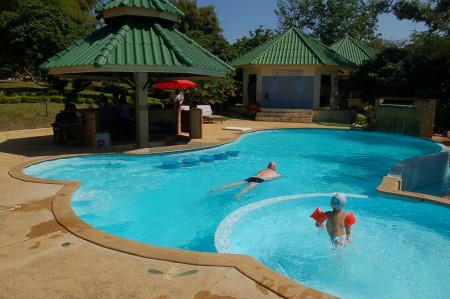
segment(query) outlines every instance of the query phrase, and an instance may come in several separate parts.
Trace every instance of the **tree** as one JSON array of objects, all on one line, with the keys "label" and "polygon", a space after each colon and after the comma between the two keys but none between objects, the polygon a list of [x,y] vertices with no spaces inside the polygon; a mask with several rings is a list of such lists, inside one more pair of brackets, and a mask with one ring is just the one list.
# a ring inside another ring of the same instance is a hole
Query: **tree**
[{"label": "tree", "polygon": [[196,0],[171,0],[170,2],[184,13],[185,17],[177,27],[178,30],[197,42],[200,45],[224,61],[228,62],[232,60],[236,57],[231,46],[222,34],[222,28],[221,28],[215,11],[213,6],[207,6],[199,8],[198,9]]},{"label": "tree", "polygon": [[[403,48],[390,47],[379,53],[375,59],[365,62],[351,80],[351,84],[359,89],[361,97],[363,100],[373,104],[375,99],[381,97],[400,97],[413,98],[436,99],[438,108],[436,109],[435,130],[439,132],[446,132],[450,126],[450,76],[449,69],[450,53],[444,56],[437,53],[436,55],[430,54],[429,50],[432,45],[427,41],[424,46],[421,41],[417,41]],[[447,39],[447,46],[450,46],[450,39]],[[421,40],[424,36],[414,38]]]},{"label": "tree", "polygon": [[[64,0],[59,1],[55,0],[42,1],[40,0],[18,0],[16,1],[9,1],[8,6],[1,7],[5,9],[0,15],[0,38],[2,42],[0,45],[0,65],[3,75],[11,75],[18,72],[23,75],[24,70],[27,74],[26,77],[33,76],[38,70],[38,65],[48,58],[60,51],[77,39],[95,29],[94,22],[95,18],[91,14],[91,8],[98,0],[76,0],[78,1]],[[16,4],[21,4],[18,8]],[[66,8],[70,15],[66,12]]]},{"label": "tree", "polygon": [[401,20],[406,19],[418,22],[424,22],[429,29],[428,33],[417,33],[412,35],[411,43],[408,47],[409,53],[412,57],[422,57],[421,61],[415,61],[416,72],[415,77],[417,77],[410,85],[411,89],[415,91],[421,97],[433,98],[438,100],[436,112],[435,126],[436,130],[443,133],[447,132],[450,127],[450,74],[448,70],[450,69],[450,53],[448,50],[450,47],[450,1],[446,0],[434,0],[424,1],[414,0],[410,1],[398,0],[392,4],[392,12]]},{"label": "tree", "polygon": [[347,35],[363,42],[368,42],[374,38],[379,14],[388,10],[389,6],[389,1],[370,0],[367,1],[363,0],[277,0],[277,5],[278,9],[274,11],[278,18],[279,30],[284,31],[292,27],[296,27],[318,39],[323,43],[327,45],[333,44]]},{"label": "tree", "polygon": [[[78,26],[85,29],[88,33],[95,29],[95,27],[98,22],[95,18],[92,13],[95,7],[100,3],[105,2],[105,0],[37,0],[46,5],[50,5],[59,7],[66,12],[70,19]],[[0,3],[0,13],[6,11],[17,12],[26,0],[2,0]]]},{"label": "tree", "polygon": [[206,6],[198,8],[196,0],[171,0],[170,2],[174,5],[186,15],[178,27],[178,31],[185,33],[189,31],[202,31],[205,35],[216,34],[221,34],[223,30],[220,25],[218,18],[213,6]]},{"label": "tree", "polygon": [[[225,62],[229,62],[236,58],[234,50],[229,43],[224,37],[215,11],[213,6],[209,6],[198,8],[196,0],[171,0],[170,2],[185,14],[185,17],[178,26],[178,30],[218,57]],[[210,80],[202,80],[198,82],[198,87],[194,90],[189,92],[189,97],[186,101],[191,104],[204,103],[208,104],[223,103],[235,98],[238,82],[229,75],[225,78]],[[195,99],[195,103],[193,101],[188,99]]]},{"label": "tree", "polygon": [[222,103],[230,102],[233,104],[236,97],[236,93],[238,90],[238,83],[233,79],[231,74],[228,74],[226,78],[221,79],[207,80],[201,80],[196,83],[198,83],[197,88],[189,92],[189,97],[187,100],[188,103],[192,105],[199,104],[218,104],[222,105]]},{"label": "tree", "polygon": [[13,11],[18,9],[19,7],[19,1],[21,0],[2,0],[0,3],[0,13],[4,12],[5,11]]},{"label": "tree", "polygon": [[46,59],[65,47],[80,35],[79,29],[71,22],[66,14],[58,8],[54,6],[47,6],[39,1],[32,0],[22,1],[20,10],[16,12],[5,12],[0,15],[0,38],[2,42],[0,46],[0,63],[3,67],[8,66],[13,70],[22,69],[26,69],[36,73],[38,65]]},{"label": "tree", "polygon": [[100,23],[93,14],[94,8],[100,3],[105,1],[99,0],[40,0],[47,4],[51,4],[59,7],[66,12],[69,17],[75,24],[78,27],[84,32],[84,36],[92,32],[96,29],[96,25]]},{"label": "tree", "polygon": [[392,47],[394,48],[387,48],[378,54],[375,59],[367,61],[359,68],[357,73],[352,78],[352,85],[357,87],[360,91],[360,95],[363,101],[374,104],[376,98],[387,96],[405,97],[411,89],[405,83],[407,73],[404,67],[404,59],[408,53],[406,49],[398,48]]},{"label": "tree", "polygon": [[237,56],[238,57],[261,45],[265,43],[271,39],[275,36],[275,32],[270,29],[264,29],[260,26],[254,30],[249,32],[249,37],[244,37],[236,41],[233,45],[234,50]]},{"label": "tree", "polygon": [[204,32],[197,30],[193,31],[189,31],[184,34],[192,39],[204,48],[225,62],[229,62],[235,59],[236,55],[232,47],[224,37],[222,34],[213,34],[205,35]]},{"label": "tree", "polygon": [[401,20],[407,19],[408,20],[412,20],[418,22],[424,22],[430,31],[443,33],[448,35],[450,32],[450,1],[446,0],[429,0],[425,2],[418,0],[398,0],[393,3],[392,8],[393,13]]}]

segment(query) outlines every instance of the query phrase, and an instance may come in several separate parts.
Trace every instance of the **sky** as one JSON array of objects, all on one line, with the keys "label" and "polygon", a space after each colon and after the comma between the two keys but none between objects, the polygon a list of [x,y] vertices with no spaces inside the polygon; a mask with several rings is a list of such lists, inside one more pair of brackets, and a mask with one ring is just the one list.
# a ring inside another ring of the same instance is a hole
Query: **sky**
[{"label": "sky", "polygon": [[[249,31],[254,31],[261,25],[266,29],[277,29],[277,18],[274,12],[277,9],[276,0],[197,0],[197,6],[200,7],[211,5],[215,8],[221,26],[223,30],[224,37],[232,44],[237,40],[245,36],[249,36]],[[416,23],[409,21],[402,21],[398,20],[391,14],[384,14],[379,16],[379,20],[377,33],[381,33],[381,38],[389,40],[398,40],[407,39],[413,30],[424,31],[425,27],[420,23]]]}]

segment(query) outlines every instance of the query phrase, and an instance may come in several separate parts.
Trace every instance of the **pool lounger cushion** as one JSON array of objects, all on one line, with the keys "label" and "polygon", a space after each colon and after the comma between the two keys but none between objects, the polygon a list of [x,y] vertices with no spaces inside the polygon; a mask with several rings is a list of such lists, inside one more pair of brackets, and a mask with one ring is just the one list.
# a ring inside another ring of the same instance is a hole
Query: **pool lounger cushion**
[{"label": "pool lounger cushion", "polygon": [[251,130],[251,128],[245,127],[225,127],[221,129],[225,130],[240,131],[247,131]]}]

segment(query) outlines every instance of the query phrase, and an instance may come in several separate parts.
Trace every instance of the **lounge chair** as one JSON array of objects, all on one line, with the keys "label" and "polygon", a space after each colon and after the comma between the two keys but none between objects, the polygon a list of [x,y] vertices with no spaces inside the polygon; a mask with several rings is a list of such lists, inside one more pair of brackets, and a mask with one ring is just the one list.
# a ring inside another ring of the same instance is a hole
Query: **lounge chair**
[{"label": "lounge chair", "polygon": [[215,121],[220,121],[222,124],[223,122],[223,117],[219,115],[213,115],[213,112],[210,105],[197,105],[197,108],[202,109],[203,113],[203,122],[212,123]]}]

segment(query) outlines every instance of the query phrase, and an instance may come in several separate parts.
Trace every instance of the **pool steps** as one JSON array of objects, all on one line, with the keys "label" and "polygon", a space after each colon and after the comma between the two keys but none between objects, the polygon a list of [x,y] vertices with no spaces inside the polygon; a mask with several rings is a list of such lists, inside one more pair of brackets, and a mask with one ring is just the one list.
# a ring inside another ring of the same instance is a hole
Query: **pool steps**
[{"label": "pool steps", "polygon": [[200,162],[209,163],[213,162],[217,160],[225,160],[229,158],[230,157],[234,157],[239,155],[239,151],[238,151],[232,150],[234,151],[229,151],[222,153],[218,153],[211,155],[202,155],[199,157],[185,158],[181,161],[174,160],[172,161],[165,161],[162,166],[167,169],[173,169],[178,168],[182,166],[192,166],[200,164]]}]

